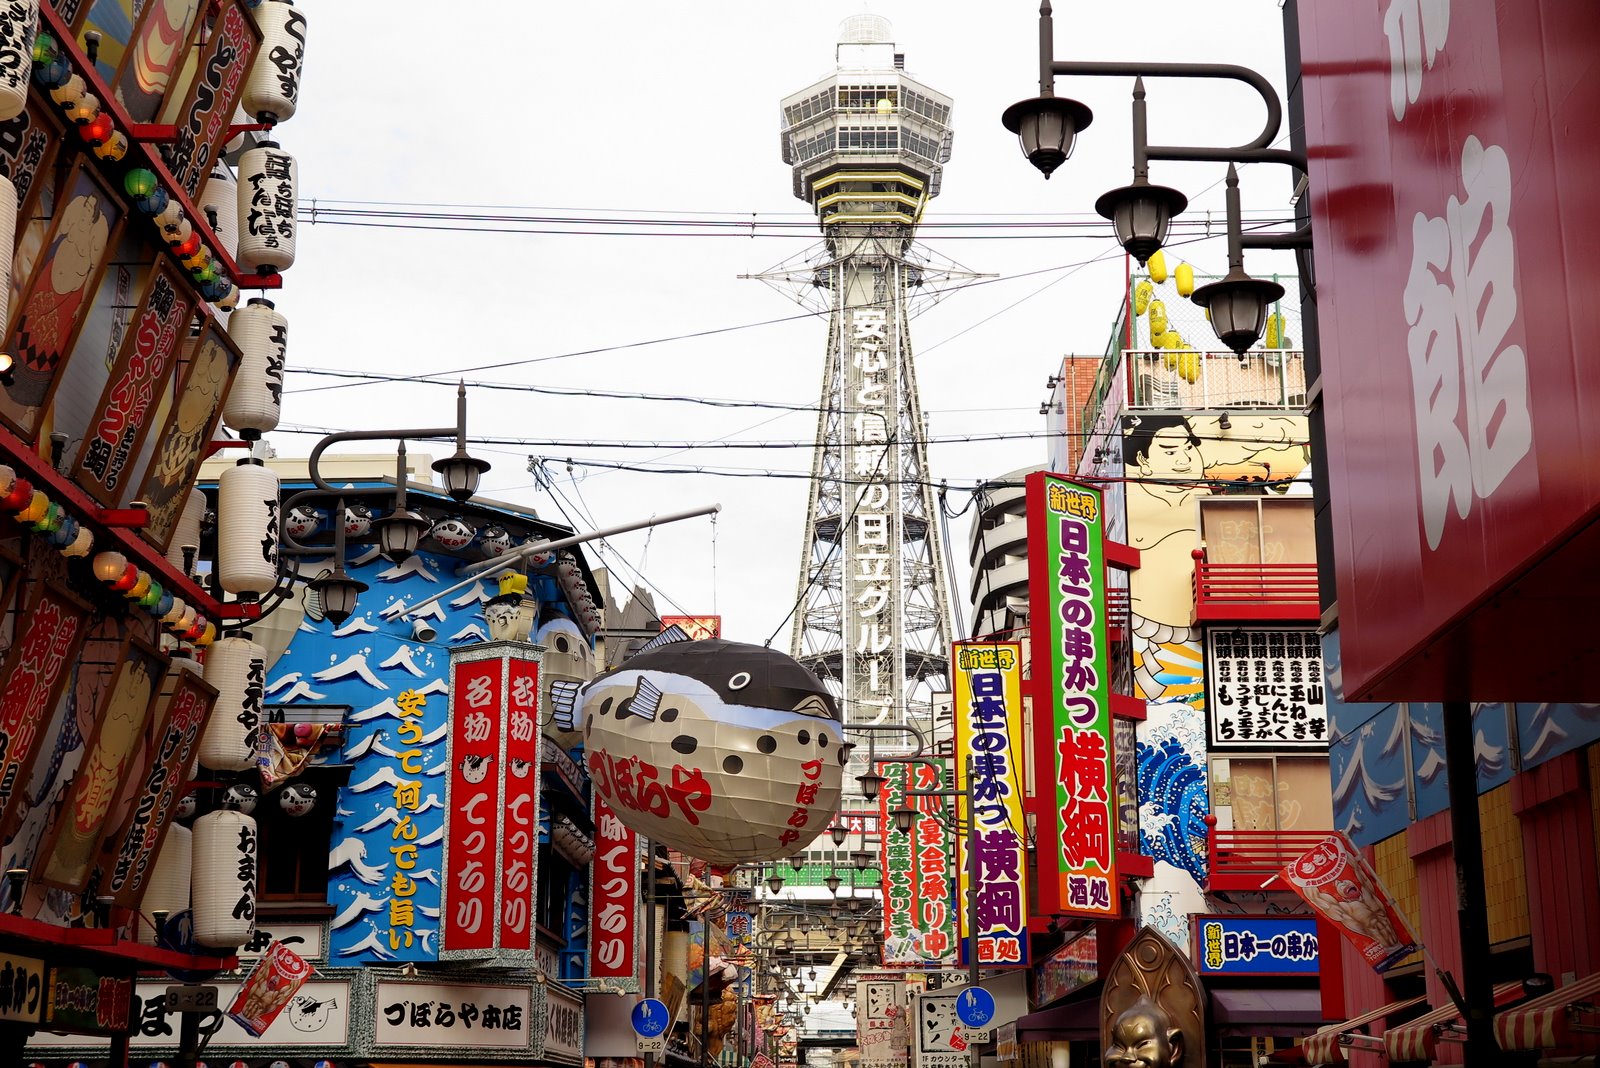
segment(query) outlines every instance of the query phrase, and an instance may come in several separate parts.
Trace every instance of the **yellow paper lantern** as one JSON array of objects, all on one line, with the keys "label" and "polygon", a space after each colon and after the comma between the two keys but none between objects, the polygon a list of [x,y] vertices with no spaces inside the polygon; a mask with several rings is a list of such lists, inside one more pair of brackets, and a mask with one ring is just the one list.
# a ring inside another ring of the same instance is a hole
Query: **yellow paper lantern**
[{"label": "yellow paper lantern", "polygon": [[1153,342],[1167,332],[1168,322],[1163,302],[1159,300],[1151,300],[1149,307],[1149,328],[1150,336]]},{"label": "yellow paper lantern", "polygon": [[1136,317],[1145,314],[1153,295],[1153,287],[1149,280],[1143,279],[1136,285],[1134,293],[1134,306]]},{"label": "yellow paper lantern", "polygon": [[1150,257],[1147,264],[1150,276],[1155,283],[1164,283],[1168,277],[1168,269],[1165,261],[1164,254],[1161,250],[1157,250]]},{"label": "yellow paper lantern", "polygon": [[1194,272],[1192,266],[1186,263],[1180,263],[1175,270],[1174,279],[1176,288],[1180,296],[1189,297],[1194,291]]},{"label": "yellow paper lantern", "polygon": [[17,522],[25,524],[29,524],[37,522],[47,514],[50,502],[47,496],[41,491],[35,490],[27,508],[16,516]]},{"label": "yellow paper lantern", "polygon": [[93,149],[95,155],[101,159],[114,162],[122,160],[126,155],[129,145],[126,135],[120,131],[115,131],[105,142]]},{"label": "yellow paper lantern", "polygon": [[147,572],[140,570],[135,585],[123,593],[126,598],[133,601],[141,600],[149,591],[153,577]]},{"label": "yellow paper lantern", "polygon": [[1179,372],[1186,382],[1192,384],[1196,382],[1199,376],[1200,366],[1200,354],[1192,350],[1188,350],[1179,353]]}]

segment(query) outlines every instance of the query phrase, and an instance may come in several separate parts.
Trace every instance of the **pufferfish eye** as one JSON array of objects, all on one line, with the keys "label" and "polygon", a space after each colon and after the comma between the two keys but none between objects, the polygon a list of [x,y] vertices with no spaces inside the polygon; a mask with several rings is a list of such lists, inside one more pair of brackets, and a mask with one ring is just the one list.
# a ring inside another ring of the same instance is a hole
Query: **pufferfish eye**
[{"label": "pufferfish eye", "polygon": [[751,676],[749,672],[739,672],[731,677],[726,684],[730,690],[741,690],[750,684],[751,680]]}]

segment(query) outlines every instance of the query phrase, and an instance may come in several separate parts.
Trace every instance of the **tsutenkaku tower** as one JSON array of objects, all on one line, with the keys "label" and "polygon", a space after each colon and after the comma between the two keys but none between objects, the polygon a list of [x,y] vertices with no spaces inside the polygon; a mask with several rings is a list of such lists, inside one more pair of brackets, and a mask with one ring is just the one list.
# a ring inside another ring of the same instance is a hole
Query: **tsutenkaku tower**
[{"label": "tsutenkaku tower", "polygon": [[808,513],[804,533],[791,652],[838,692],[847,723],[930,723],[930,695],[947,689],[950,624],[948,588],[907,321],[908,297],[933,280],[926,257],[913,249],[916,227],[927,202],[939,192],[943,164],[950,158],[950,100],[906,75],[886,18],[859,14],[842,22],[835,73],[782,101],[783,161],[792,165],[795,196],[814,206],[825,243],[803,273],[785,276],[827,300],[830,314]]}]

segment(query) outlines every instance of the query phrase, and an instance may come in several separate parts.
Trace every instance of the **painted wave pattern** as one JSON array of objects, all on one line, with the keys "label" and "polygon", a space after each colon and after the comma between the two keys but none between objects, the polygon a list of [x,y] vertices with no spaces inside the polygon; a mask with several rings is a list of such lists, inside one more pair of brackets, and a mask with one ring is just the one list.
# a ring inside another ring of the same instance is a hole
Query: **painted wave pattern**
[{"label": "painted wave pattern", "polygon": [[[420,553],[401,567],[377,557],[350,570],[372,587],[361,596],[357,614],[337,629],[325,622],[298,633],[268,680],[274,704],[309,700],[350,706],[343,759],[353,765],[349,786],[341,790],[330,847],[328,900],[335,910],[330,937],[330,961],[341,966],[436,959],[442,856],[446,734],[450,635],[483,626],[480,601],[443,602],[430,617],[442,638],[426,644],[413,639],[403,605],[416,603],[451,580],[457,561]],[[421,737],[404,741],[398,731],[406,714],[396,699],[413,690],[426,699],[412,716],[420,721]],[[393,888],[401,873],[415,883],[409,926]],[[420,783],[415,801],[406,796],[409,783]]]},{"label": "painted wave pattern", "polygon": [[1206,878],[1207,850],[1207,829],[1204,820],[1209,810],[1205,775],[1202,766],[1180,737],[1175,735],[1139,740],[1136,746],[1140,805],[1139,826],[1141,852],[1157,861],[1163,861],[1190,874],[1198,884]]}]

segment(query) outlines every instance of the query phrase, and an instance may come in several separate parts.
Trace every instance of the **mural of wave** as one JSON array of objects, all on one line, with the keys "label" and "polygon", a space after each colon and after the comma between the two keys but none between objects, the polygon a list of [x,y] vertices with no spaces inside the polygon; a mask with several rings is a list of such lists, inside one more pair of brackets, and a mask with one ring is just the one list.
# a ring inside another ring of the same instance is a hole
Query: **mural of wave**
[{"label": "mural of wave", "polygon": [[[1195,745],[1187,743],[1179,729],[1142,731],[1136,748],[1140,807],[1139,815],[1141,852],[1188,873],[1197,884],[1206,876],[1207,830],[1204,820],[1210,809],[1202,755],[1197,760]],[[1204,754],[1203,739],[1197,752]]]}]

